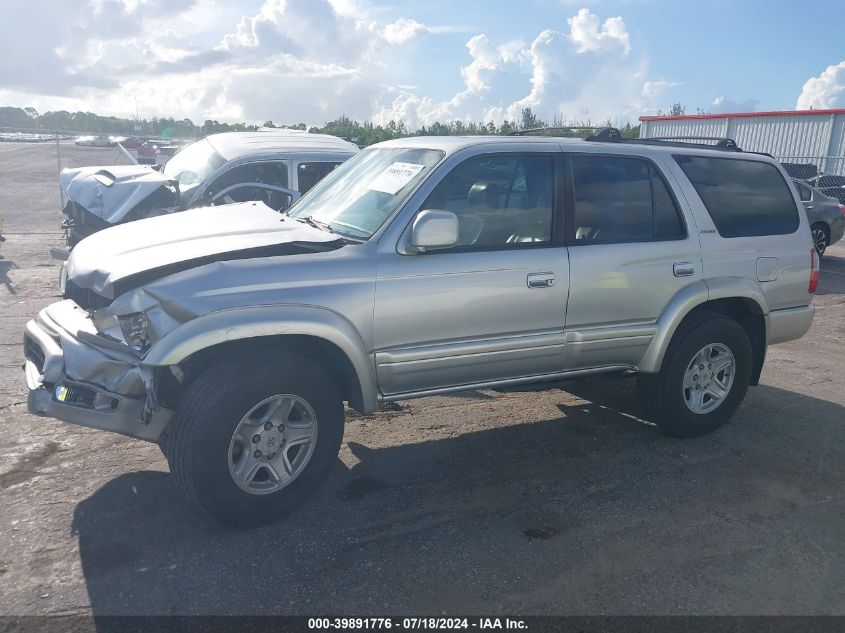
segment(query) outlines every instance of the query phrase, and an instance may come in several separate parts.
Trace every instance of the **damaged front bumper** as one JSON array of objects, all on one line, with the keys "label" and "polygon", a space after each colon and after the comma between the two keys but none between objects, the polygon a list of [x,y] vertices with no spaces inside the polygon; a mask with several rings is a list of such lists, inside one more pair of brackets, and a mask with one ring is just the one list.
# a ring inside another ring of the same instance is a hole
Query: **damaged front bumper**
[{"label": "damaged front bumper", "polygon": [[33,413],[84,426],[106,430],[153,442],[158,440],[174,412],[157,406],[152,371],[141,364],[141,359],[125,346],[99,336],[86,312],[70,299],[52,304],[41,311],[38,317],[26,323],[24,338],[25,371],[28,388],[28,410]]}]

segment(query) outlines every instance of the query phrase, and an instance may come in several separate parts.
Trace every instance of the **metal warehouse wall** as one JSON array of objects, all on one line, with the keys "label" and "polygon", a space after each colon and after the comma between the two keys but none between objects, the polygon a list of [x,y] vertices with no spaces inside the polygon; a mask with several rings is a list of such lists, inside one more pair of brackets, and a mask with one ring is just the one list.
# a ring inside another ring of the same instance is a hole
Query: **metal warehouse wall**
[{"label": "metal warehouse wall", "polygon": [[783,112],[755,115],[701,115],[686,117],[642,117],[640,136],[646,138],[680,136],[704,136],[727,137],[735,139],[740,147],[749,151],[767,152],[780,159],[789,160],[811,158],[819,160],[825,173],[845,174],[845,163],[842,159],[845,154],[845,111],[833,111],[815,112],[809,111],[792,113]]}]

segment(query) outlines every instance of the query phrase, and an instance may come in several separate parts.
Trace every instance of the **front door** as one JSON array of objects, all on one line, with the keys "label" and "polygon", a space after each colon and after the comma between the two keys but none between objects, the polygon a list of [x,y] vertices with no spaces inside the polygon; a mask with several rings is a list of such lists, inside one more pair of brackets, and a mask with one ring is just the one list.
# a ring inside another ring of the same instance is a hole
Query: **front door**
[{"label": "front door", "polygon": [[465,160],[445,175],[418,210],[437,209],[455,212],[459,221],[459,240],[453,247],[416,254],[384,253],[379,261],[375,302],[374,337],[379,385],[385,396],[554,373],[563,369],[564,324],[569,282],[568,250],[562,243],[562,162],[559,152],[550,149],[546,152],[481,154]]}]

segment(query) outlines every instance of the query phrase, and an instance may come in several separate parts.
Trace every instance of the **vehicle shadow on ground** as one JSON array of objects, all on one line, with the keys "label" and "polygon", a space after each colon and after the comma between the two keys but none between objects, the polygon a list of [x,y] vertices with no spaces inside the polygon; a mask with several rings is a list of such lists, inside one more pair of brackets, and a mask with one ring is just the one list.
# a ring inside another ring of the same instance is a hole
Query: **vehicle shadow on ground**
[{"label": "vehicle shadow on ground", "polygon": [[[358,461],[350,469],[340,462],[314,501],[287,520],[255,530],[238,531],[216,526],[188,510],[168,473],[147,471],[119,476],[76,505],[73,523],[93,614],[190,614],[502,612],[546,603],[545,612],[559,612],[574,600],[590,613],[621,608],[611,600],[611,583],[623,583],[620,598],[644,609],[661,594],[653,587],[687,582],[683,574],[727,574],[707,567],[725,558],[730,566],[736,545],[744,557],[776,546],[767,542],[789,533],[766,523],[797,506],[841,496],[845,474],[840,455],[845,442],[845,409],[836,404],[766,386],[754,388],[732,423],[710,436],[689,440],[670,439],[639,418],[630,380],[616,383],[566,383],[564,389],[580,398],[561,397],[560,418],[460,434],[449,438],[376,449],[353,443],[348,448]],[[789,560],[765,560],[731,573],[755,589],[754,599],[770,600],[781,585],[769,581],[773,574],[789,576]],[[826,426],[811,435],[825,446],[797,442],[796,421]],[[714,585],[693,583],[697,598],[705,602]],[[826,529],[842,535],[845,522],[838,512]],[[567,596],[539,595],[553,585]],[[836,592],[844,572],[828,579]],[[697,548],[704,546],[707,557],[695,563]],[[696,547],[674,549],[671,543],[696,543]],[[821,596],[827,589],[813,585],[807,590]],[[642,597],[634,597],[641,585],[650,587]],[[732,591],[727,581],[715,591]],[[816,541],[809,555],[818,556]]]},{"label": "vehicle shadow on ground", "polygon": [[817,295],[840,294],[845,294],[845,258],[827,254],[821,258],[820,269],[820,277],[819,286],[816,293]]},{"label": "vehicle shadow on ground", "polygon": [[17,269],[17,266],[14,261],[9,260],[0,255],[0,285],[4,285],[11,295],[16,295],[17,292],[11,280],[8,275],[11,270]]}]

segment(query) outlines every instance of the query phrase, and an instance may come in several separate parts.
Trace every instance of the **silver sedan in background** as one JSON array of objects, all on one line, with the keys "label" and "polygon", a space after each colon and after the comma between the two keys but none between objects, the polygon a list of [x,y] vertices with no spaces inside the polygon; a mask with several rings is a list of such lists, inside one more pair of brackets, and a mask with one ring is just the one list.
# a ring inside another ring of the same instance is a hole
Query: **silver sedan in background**
[{"label": "silver sedan in background", "polygon": [[821,258],[828,246],[835,243],[841,239],[845,230],[845,206],[837,199],[826,195],[801,180],[793,180],[809,219],[814,246]]}]

